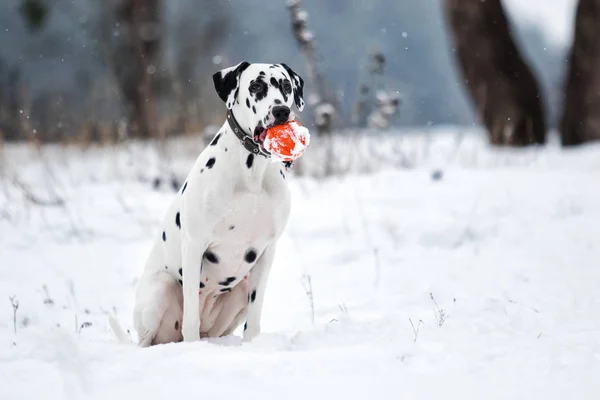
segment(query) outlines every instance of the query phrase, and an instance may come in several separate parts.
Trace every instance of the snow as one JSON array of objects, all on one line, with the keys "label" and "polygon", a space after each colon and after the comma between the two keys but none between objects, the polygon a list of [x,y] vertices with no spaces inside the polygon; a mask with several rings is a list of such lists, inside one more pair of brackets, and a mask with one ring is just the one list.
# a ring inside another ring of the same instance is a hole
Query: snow
[{"label": "snow", "polygon": [[503,0],[503,4],[506,8],[511,18],[519,22],[532,25],[539,27],[544,35],[552,42],[562,47],[566,47],[570,45],[573,37],[574,22],[577,0]]},{"label": "snow", "polygon": [[[104,149],[45,148],[39,153],[27,146],[7,146],[0,189],[0,399],[162,399],[169,398],[348,399],[383,398],[422,399],[596,399],[600,394],[600,241],[600,144],[562,151],[554,140],[545,147],[526,149],[490,149],[476,133],[441,128],[427,132],[402,133],[401,139],[371,138],[373,171],[319,179],[288,174],[293,199],[290,223],[280,243],[266,294],[262,334],[251,343],[242,343],[239,331],[232,337],[143,348],[120,343],[109,329],[107,314],[113,310],[123,326],[130,329],[134,285],[173,193],[168,180],[154,190],[152,182],[157,173],[168,177],[165,166],[171,167],[178,178],[184,176],[202,146],[192,137],[171,142],[166,148],[135,143]],[[16,335],[9,295],[18,300]],[[31,204],[64,198],[65,207]],[[317,137],[302,159],[318,153]],[[407,166],[399,167],[391,156],[399,157],[402,150]],[[30,201],[22,199],[27,187]]]}]

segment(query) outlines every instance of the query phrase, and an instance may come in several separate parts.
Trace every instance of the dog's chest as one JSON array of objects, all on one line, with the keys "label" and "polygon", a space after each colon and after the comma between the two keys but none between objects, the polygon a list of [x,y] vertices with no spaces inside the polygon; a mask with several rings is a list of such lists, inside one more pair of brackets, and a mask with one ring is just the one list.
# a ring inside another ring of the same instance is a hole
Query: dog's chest
[{"label": "dog's chest", "polygon": [[289,214],[289,199],[284,193],[270,193],[265,191],[257,193],[241,192],[236,194],[223,204],[227,211],[215,227],[214,236],[209,245],[202,260],[202,274],[207,294],[212,293],[216,294],[225,293],[234,287],[248,275],[259,260],[266,247],[274,241],[284,229]]}]

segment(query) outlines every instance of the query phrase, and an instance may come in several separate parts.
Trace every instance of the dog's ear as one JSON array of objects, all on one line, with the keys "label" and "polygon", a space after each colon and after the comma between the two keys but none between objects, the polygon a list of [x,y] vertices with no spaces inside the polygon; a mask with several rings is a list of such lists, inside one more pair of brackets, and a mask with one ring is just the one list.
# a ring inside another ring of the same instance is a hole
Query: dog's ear
[{"label": "dog's ear", "polygon": [[294,101],[296,106],[300,112],[303,110],[305,104],[303,94],[304,82],[302,78],[294,71],[290,67],[284,63],[279,64],[285,69],[290,76],[293,89],[294,97]]},{"label": "dog's ear", "polygon": [[[238,86],[239,82],[239,77],[244,70],[247,69],[250,64],[244,61],[236,65],[228,68],[223,69],[213,74],[213,81],[216,92],[223,102],[227,102],[230,95]],[[227,104],[228,108],[233,107],[232,101],[231,104]]]}]

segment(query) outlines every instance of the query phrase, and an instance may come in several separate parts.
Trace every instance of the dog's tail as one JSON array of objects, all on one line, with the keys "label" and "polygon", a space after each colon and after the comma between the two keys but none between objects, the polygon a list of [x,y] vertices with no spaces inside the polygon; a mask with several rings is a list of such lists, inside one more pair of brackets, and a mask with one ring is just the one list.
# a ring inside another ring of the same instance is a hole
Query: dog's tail
[{"label": "dog's tail", "polygon": [[109,312],[109,324],[113,332],[117,338],[121,343],[128,344],[135,344],[131,338],[128,333],[122,328],[115,315]]}]

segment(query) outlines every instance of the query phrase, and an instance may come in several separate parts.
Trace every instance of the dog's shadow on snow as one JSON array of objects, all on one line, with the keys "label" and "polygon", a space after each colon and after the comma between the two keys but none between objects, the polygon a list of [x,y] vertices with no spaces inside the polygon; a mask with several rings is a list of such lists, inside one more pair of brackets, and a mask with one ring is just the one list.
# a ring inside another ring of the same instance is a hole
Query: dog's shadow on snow
[{"label": "dog's shadow on snow", "polygon": [[[290,350],[293,346],[292,340],[283,334],[273,333],[263,333],[256,337],[250,342],[243,342],[242,336],[233,334],[228,336],[213,338],[201,338],[199,342],[210,346],[229,348],[241,348],[267,350]],[[185,342],[180,342],[178,343],[171,343],[174,344],[180,344]]]},{"label": "dog's shadow on snow", "polygon": [[204,338],[200,341],[212,345],[226,347],[239,347],[264,348],[277,349],[289,347],[289,338],[285,337],[285,335],[274,333],[263,333],[256,337],[250,342],[243,342],[242,336],[231,335],[223,337],[213,338]]},{"label": "dog's shadow on snow", "polygon": [[199,341],[214,345],[228,347],[237,347],[243,345],[243,339],[241,336],[233,335],[220,337],[212,338],[203,338]]}]

